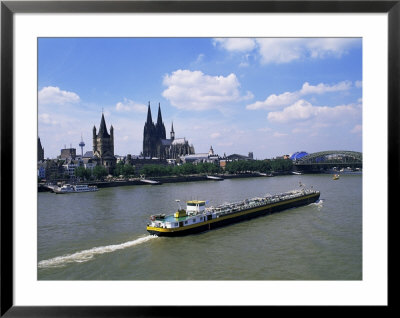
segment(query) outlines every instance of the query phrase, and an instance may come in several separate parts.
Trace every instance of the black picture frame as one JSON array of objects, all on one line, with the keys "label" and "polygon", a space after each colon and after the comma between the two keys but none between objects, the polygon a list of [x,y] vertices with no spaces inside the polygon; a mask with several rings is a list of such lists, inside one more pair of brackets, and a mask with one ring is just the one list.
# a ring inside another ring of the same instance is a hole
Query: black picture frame
[{"label": "black picture frame", "polygon": [[[81,307],[66,306],[62,307],[30,307],[14,306],[13,301],[13,149],[13,13],[119,13],[124,12],[149,13],[186,13],[213,12],[217,13],[236,12],[254,13],[258,12],[281,13],[388,13],[388,118],[388,162],[390,173],[388,173],[388,187],[389,219],[394,195],[395,183],[400,176],[398,167],[399,149],[399,119],[400,66],[399,62],[400,52],[400,1],[370,1],[360,0],[358,1],[1,1],[1,189],[1,316],[10,317],[142,317],[168,317],[219,314],[227,315],[232,313],[250,316],[256,311],[265,309],[257,307],[246,308],[238,307],[229,309],[221,308],[175,306],[169,307],[113,307],[109,306]],[[303,312],[305,308],[289,307],[287,310],[297,314]],[[390,308],[390,296],[387,305],[381,307]]]}]

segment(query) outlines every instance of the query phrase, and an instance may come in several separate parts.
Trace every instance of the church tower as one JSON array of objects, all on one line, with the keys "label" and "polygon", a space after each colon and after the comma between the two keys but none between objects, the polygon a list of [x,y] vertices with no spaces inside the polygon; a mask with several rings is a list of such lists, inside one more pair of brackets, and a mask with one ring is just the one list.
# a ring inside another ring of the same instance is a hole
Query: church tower
[{"label": "church tower", "polygon": [[96,152],[97,148],[97,134],[95,124],[93,127],[93,134],[92,138],[93,148],[93,155]]},{"label": "church tower", "polygon": [[150,107],[150,103],[149,101],[148,108],[147,119],[144,127],[143,140],[143,156],[146,157],[155,157],[156,155],[156,127],[153,122],[152,119],[151,111]]},{"label": "church tower", "polygon": [[161,111],[160,106],[160,102],[159,104],[158,111],[158,115],[157,119],[156,128],[157,139],[166,139],[166,130],[163,122],[162,119]]},{"label": "church tower", "polygon": [[153,123],[151,114],[150,103],[149,103],[147,117],[144,127],[143,140],[143,150],[142,155],[145,157],[155,157],[161,159],[175,159],[181,156],[194,153],[194,147],[189,145],[187,140],[184,138],[180,138],[176,139],[173,124],[172,124],[170,134],[170,139],[166,139],[166,131],[165,126],[162,120],[161,108],[159,103],[157,120],[156,124]]},{"label": "church tower", "polygon": [[110,128],[110,134],[108,133],[103,112],[102,114],[101,121],[99,129],[96,135],[96,126],[93,127],[93,154],[99,164],[105,166],[109,173],[114,166],[116,160],[114,156],[114,130],[112,126]]}]

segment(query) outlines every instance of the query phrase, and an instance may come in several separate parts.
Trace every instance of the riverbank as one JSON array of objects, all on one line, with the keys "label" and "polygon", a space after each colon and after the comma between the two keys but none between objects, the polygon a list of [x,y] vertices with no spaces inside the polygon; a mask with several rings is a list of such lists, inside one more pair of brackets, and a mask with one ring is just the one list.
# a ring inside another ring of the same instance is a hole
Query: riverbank
[{"label": "riverbank", "polygon": [[[128,180],[98,181],[87,181],[79,184],[86,184],[102,188],[139,185],[159,185],[165,183],[193,182],[200,181],[214,181],[206,176],[208,175],[189,175],[185,176],[176,176],[150,177],[145,179],[157,182],[153,184],[141,181],[140,178],[136,178]],[[274,177],[276,176],[291,175],[294,173],[291,171],[283,171],[281,172],[274,172],[269,174],[251,173],[229,174],[216,174],[211,176],[220,178],[220,180],[213,180],[216,181],[220,181],[224,179],[247,178]],[[38,192],[48,192],[53,191],[44,184],[38,183]],[[312,172],[304,172],[301,174],[311,174],[334,173],[330,171],[314,171]],[[363,174],[359,171],[357,172],[338,172],[341,174]],[[68,183],[66,180],[64,183]]]},{"label": "riverbank", "polygon": [[[146,178],[146,179],[158,182],[157,184],[170,183],[186,182],[207,181],[212,181],[212,179],[207,178],[207,175],[190,175],[186,176],[170,176],[158,177]],[[150,185],[147,183],[143,182],[138,178],[136,179],[127,180],[105,181],[92,181],[84,182],[84,184],[93,185],[97,186],[99,188],[117,187],[121,186],[144,185]],[[268,177],[274,177],[274,176],[291,174],[291,172],[276,172],[268,175],[264,175],[259,173],[252,173],[230,174],[216,174],[212,176],[217,177],[223,179],[245,178]],[[43,184],[38,184],[38,192],[52,191]]]}]

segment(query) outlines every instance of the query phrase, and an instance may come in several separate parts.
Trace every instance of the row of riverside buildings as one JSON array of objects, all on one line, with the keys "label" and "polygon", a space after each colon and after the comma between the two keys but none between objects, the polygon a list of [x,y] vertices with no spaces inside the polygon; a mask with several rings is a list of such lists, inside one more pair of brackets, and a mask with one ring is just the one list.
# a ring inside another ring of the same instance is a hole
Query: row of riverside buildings
[{"label": "row of riverside buildings", "polygon": [[44,150],[41,144],[40,138],[38,138],[38,177],[41,179],[56,179],[58,175],[67,178],[74,178],[76,167],[83,167],[87,169],[92,169],[98,165],[105,167],[110,175],[118,162],[129,163],[135,166],[137,171],[145,164],[176,164],[188,162],[196,163],[199,162],[212,162],[218,164],[221,159],[228,160],[250,160],[254,158],[250,151],[249,156],[244,156],[235,154],[227,157],[225,154],[221,157],[215,154],[212,145],[208,153],[201,153],[195,154],[194,146],[187,141],[186,138],[176,138],[172,122],[171,127],[170,138],[166,138],[166,130],[162,117],[160,103],[158,106],[157,123],[153,123],[150,104],[148,106],[147,118],[144,126],[143,135],[143,152],[138,156],[128,154],[124,157],[115,155],[114,150],[114,129],[111,124],[109,132],[108,132],[103,112],[102,114],[99,128],[97,132],[96,126],[93,127],[92,138],[93,150],[83,153],[83,141],[81,141],[82,151],[81,155],[76,155],[76,148],[69,148],[61,149],[61,155],[56,159],[44,159]]}]

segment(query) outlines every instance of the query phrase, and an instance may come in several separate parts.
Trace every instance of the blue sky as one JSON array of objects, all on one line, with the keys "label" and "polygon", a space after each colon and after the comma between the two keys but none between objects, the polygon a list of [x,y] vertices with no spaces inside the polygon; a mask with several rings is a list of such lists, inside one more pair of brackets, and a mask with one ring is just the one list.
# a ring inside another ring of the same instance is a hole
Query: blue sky
[{"label": "blue sky", "polygon": [[103,110],[108,129],[113,124],[115,139],[115,155],[138,154],[142,151],[143,130],[149,101],[155,121],[159,102],[168,136],[173,121],[176,138],[184,137],[194,146],[197,153],[208,152],[210,145],[219,155],[237,153],[247,155],[251,150],[257,159],[271,158],[300,151],[314,152],[328,150],[347,150],[362,151],[362,40],[357,38],[73,38],[39,38],[38,43],[38,131],[46,157],[55,158],[64,146],[77,148],[78,154],[81,135],[86,145],[84,151],[92,150],[92,129],[94,125],[98,128]]}]

